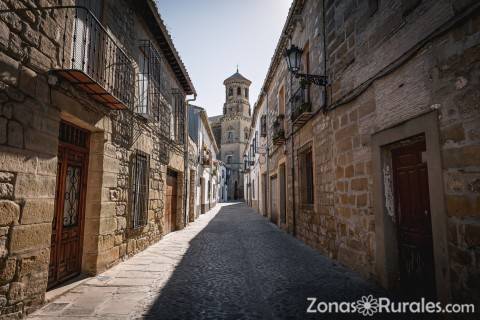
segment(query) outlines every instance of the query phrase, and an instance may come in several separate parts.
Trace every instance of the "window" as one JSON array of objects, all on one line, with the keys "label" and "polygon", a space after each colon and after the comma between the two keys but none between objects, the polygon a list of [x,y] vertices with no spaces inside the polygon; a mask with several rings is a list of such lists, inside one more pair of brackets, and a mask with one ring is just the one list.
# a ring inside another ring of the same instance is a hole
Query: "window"
[{"label": "window", "polygon": [[138,228],[147,225],[148,197],[149,175],[149,156],[141,151],[137,151],[133,157],[132,174],[132,202],[131,219],[133,228]]},{"label": "window", "polygon": [[285,113],[285,91],[284,86],[282,86],[279,91],[278,94],[279,109],[278,112],[280,115],[284,115]]},{"label": "window", "polygon": [[171,120],[170,127],[172,128],[171,133],[171,139],[179,144],[184,144],[184,104],[183,106],[184,99],[183,95],[178,92],[173,94],[172,108],[171,113]]},{"label": "window", "polygon": [[244,132],[245,140],[248,140],[249,131],[247,127],[244,129]]},{"label": "window", "polygon": [[258,151],[258,131],[255,131],[254,146],[255,153],[259,152]]},{"label": "window", "polygon": [[229,97],[233,96],[233,88],[229,88],[229,92],[228,96],[231,96]]},{"label": "window", "polygon": [[139,100],[137,107],[137,113],[143,114],[147,114],[149,110],[148,109],[148,90],[149,86],[148,63],[148,59],[143,51],[140,52],[139,63],[140,72],[138,75],[138,96]]},{"label": "window", "polygon": [[261,117],[260,124],[260,133],[262,137],[266,137],[267,135],[267,118],[265,114],[264,113]]},{"label": "window", "polygon": [[230,155],[228,156],[227,157],[227,164],[231,164],[232,158],[232,156]]},{"label": "window", "polygon": [[247,88],[245,88],[245,98],[248,98],[249,93],[249,89]]},{"label": "window", "polygon": [[237,95],[240,96],[241,94],[241,88],[239,87],[237,87]]},{"label": "window", "polygon": [[313,167],[312,148],[310,147],[303,151],[299,155],[299,163],[301,183],[301,188],[300,192],[302,199],[302,204],[313,205],[314,203],[314,184],[313,178],[314,174],[313,171]]}]

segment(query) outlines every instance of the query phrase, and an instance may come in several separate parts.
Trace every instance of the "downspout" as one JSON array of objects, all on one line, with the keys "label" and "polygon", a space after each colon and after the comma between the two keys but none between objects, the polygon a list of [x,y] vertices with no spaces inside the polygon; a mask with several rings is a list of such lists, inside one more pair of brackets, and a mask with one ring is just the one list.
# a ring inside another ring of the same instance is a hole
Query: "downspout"
[{"label": "downspout", "polygon": [[[292,134],[290,135],[291,141],[291,152],[292,160],[291,165],[292,187],[292,228],[292,233],[295,238],[296,235],[296,213],[295,192],[295,170],[294,163],[295,165],[294,143],[294,136],[293,123],[292,125]],[[293,80],[293,76],[290,72],[290,94],[292,94],[293,87],[292,84]],[[292,113],[292,105],[290,105],[290,110]]]},{"label": "downspout", "polygon": [[187,99],[185,103],[184,122],[184,141],[185,145],[184,150],[184,227],[186,227],[188,223],[188,211],[187,207],[188,203],[188,193],[189,171],[189,135],[188,130],[189,122],[188,124],[189,116],[188,118],[189,108],[189,103],[195,101],[197,97],[197,93],[194,93],[194,97],[191,99]]},{"label": "downspout", "polygon": [[266,96],[266,109],[267,113],[266,116],[267,130],[267,134],[266,139],[267,137],[266,149],[267,163],[266,167],[267,171],[265,184],[266,198],[267,202],[265,206],[267,212],[265,212],[266,217],[268,217],[270,197],[269,196],[270,171],[269,170],[269,131],[270,131],[268,127],[269,123],[269,96],[267,92],[263,91],[263,94],[267,95]]}]

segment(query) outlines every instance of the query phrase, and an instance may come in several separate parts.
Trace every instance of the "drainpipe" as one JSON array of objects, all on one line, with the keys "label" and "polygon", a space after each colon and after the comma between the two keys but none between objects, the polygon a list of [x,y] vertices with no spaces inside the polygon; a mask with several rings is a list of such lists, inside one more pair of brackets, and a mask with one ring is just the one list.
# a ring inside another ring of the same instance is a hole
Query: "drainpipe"
[{"label": "drainpipe", "polygon": [[269,125],[269,97],[267,92],[263,90],[263,94],[266,95],[266,110],[267,114],[266,115],[267,130],[266,157],[267,155],[266,163],[267,171],[265,184],[266,198],[267,202],[265,206],[264,206],[267,210],[268,211],[264,214],[268,217],[270,197],[269,196],[269,185],[270,181],[269,162],[269,131],[270,131],[268,127]]},{"label": "drainpipe", "polygon": [[185,142],[184,151],[184,227],[186,227],[188,223],[188,212],[187,208],[188,202],[188,193],[189,171],[189,135],[188,130],[189,122],[188,124],[189,116],[188,118],[189,108],[189,103],[195,101],[197,97],[197,93],[194,93],[194,97],[191,99],[187,99],[185,103],[184,122],[184,144]]},{"label": "drainpipe", "polygon": [[[292,126],[292,131],[290,135],[291,141],[291,154],[292,160],[291,164],[292,188],[292,220],[293,228],[292,233],[295,238],[296,234],[296,213],[295,192],[295,169],[294,165],[295,165],[294,143],[294,132],[293,123]],[[293,76],[290,72],[290,96],[292,93],[293,88],[292,84],[293,80]],[[292,113],[292,103],[290,106],[290,110]]]}]

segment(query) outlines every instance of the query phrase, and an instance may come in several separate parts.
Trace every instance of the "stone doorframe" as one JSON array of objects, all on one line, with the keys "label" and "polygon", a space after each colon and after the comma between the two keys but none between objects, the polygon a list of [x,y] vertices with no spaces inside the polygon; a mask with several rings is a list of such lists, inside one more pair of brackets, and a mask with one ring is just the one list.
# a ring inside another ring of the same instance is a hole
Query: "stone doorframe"
[{"label": "stone doorframe", "polygon": [[433,251],[435,266],[435,275],[438,300],[445,302],[450,301],[451,294],[450,289],[450,282],[447,235],[447,218],[443,187],[443,177],[437,112],[433,111],[419,116],[391,128],[385,129],[372,135],[372,158],[374,190],[373,188],[376,241],[376,268],[377,276],[381,284],[388,289],[394,288],[398,275],[398,254],[396,234],[396,226],[387,212],[386,206],[384,181],[382,155],[390,144],[415,136],[425,134],[426,150],[425,158],[427,162],[430,206],[432,223]]}]

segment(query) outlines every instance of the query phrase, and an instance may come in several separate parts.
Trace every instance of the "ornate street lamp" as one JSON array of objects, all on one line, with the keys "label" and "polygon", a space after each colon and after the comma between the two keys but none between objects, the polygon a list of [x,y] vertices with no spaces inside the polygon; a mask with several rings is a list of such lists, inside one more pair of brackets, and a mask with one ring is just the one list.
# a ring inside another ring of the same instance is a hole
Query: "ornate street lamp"
[{"label": "ornate street lamp", "polygon": [[290,48],[286,49],[285,53],[285,57],[288,69],[292,73],[293,73],[296,78],[300,78],[308,83],[312,83],[319,86],[325,86],[329,83],[326,76],[308,74],[304,73],[300,73],[301,59],[303,50],[296,46],[292,44]]}]

